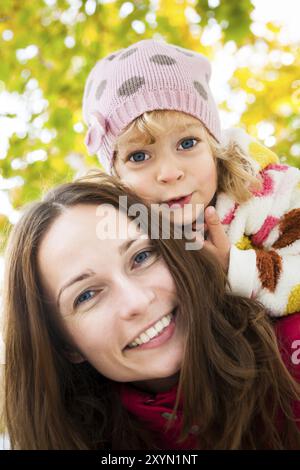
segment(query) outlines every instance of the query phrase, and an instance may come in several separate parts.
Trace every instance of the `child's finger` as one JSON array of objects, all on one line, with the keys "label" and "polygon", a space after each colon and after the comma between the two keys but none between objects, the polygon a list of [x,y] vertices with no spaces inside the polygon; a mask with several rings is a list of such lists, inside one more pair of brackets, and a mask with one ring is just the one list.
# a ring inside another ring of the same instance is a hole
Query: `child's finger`
[{"label": "child's finger", "polygon": [[229,245],[229,241],[219,217],[214,207],[211,206],[206,208],[205,213],[205,222],[207,223],[209,234],[209,238],[214,245],[218,248],[222,248],[225,246]]}]

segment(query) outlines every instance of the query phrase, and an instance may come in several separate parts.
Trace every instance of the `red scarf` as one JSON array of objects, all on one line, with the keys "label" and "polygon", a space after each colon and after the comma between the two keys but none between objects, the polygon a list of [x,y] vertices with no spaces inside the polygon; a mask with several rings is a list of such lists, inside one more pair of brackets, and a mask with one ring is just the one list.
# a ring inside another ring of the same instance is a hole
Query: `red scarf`
[{"label": "red scarf", "polygon": [[119,389],[122,404],[126,409],[140,421],[144,423],[147,428],[152,431],[156,437],[156,442],[160,449],[165,450],[189,450],[196,449],[196,441],[195,434],[197,431],[197,427],[193,426],[187,439],[181,443],[176,442],[179,436],[183,420],[182,411],[182,402],[179,402],[175,420],[169,430],[165,432],[165,425],[169,422],[176,399],[177,385],[167,391],[154,394],[140,390],[128,384],[121,384]]},{"label": "red scarf", "polygon": [[[165,427],[168,422],[176,400],[177,385],[167,391],[154,394],[140,390],[128,384],[118,384],[121,401],[124,407],[150,430],[153,431],[159,448],[163,450],[192,450],[197,448],[196,438],[197,426],[193,426],[190,431],[189,437],[182,443],[177,443],[181,428],[183,419],[183,411],[182,400],[179,404],[174,425],[166,432]],[[292,362],[293,354],[295,350],[294,340],[300,341],[300,312],[277,320],[275,327],[275,331],[278,339],[280,352],[287,368],[297,381],[300,382],[300,353],[294,357],[297,361]],[[295,402],[293,406],[294,415],[298,422],[299,429],[300,427],[300,402]],[[282,424],[282,411],[278,417],[278,425],[280,430]]]}]

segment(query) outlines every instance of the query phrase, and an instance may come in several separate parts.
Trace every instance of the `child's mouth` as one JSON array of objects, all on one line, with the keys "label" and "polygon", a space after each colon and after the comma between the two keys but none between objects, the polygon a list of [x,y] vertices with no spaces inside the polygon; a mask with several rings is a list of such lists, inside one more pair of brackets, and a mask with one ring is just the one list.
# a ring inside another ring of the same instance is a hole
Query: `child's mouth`
[{"label": "child's mouth", "polygon": [[190,203],[191,198],[192,196],[192,192],[191,194],[177,198],[171,199],[167,201],[164,202],[167,204],[168,204],[169,208],[175,209],[178,208],[183,208],[186,204]]}]

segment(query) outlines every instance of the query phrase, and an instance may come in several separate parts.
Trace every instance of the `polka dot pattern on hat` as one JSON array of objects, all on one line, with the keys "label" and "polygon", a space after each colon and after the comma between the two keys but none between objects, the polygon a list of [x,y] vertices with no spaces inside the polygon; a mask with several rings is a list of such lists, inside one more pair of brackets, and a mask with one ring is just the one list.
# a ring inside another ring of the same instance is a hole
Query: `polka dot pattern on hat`
[{"label": "polka dot pattern on hat", "polygon": [[101,81],[96,90],[96,92],[95,96],[96,100],[99,100],[101,97],[105,89],[107,84],[107,80],[102,80],[104,81]]},{"label": "polka dot pattern on hat", "polygon": [[150,56],[150,61],[151,61],[159,65],[171,65],[176,63],[176,60],[173,58],[166,55],[160,54],[158,54],[151,57]]},{"label": "polka dot pattern on hat", "polygon": [[129,96],[135,93],[144,85],[145,81],[144,77],[136,76],[134,76],[124,82],[118,90],[118,94],[121,96]]},{"label": "polka dot pattern on hat", "polygon": [[112,54],[106,58],[107,60],[111,61],[115,59],[118,55],[119,54]]},{"label": "polka dot pattern on hat", "polygon": [[129,57],[137,51],[137,48],[133,48],[129,50],[120,56],[120,60],[123,60]]},{"label": "polka dot pattern on hat", "polygon": [[[156,109],[176,110],[189,114],[199,119],[212,135],[219,141],[221,137],[220,122],[217,108],[209,87],[209,82],[211,74],[211,67],[208,59],[199,53],[160,41],[151,39],[144,39],[128,47],[112,53],[96,63],[88,78],[83,101],[83,112],[85,121],[89,126],[93,126],[91,117],[93,112],[99,112],[105,120],[105,133],[101,138],[101,144],[98,151],[99,158],[104,167],[110,169],[112,165],[116,139],[133,120],[147,111],[152,111]],[[90,148],[97,148],[96,144]]]},{"label": "polka dot pattern on hat", "polygon": [[194,81],[193,83],[195,88],[200,95],[200,96],[206,100],[208,99],[208,97],[207,93],[205,89],[201,83],[197,81]]},{"label": "polka dot pattern on hat", "polygon": [[91,88],[93,84],[93,80],[91,79],[88,84],[87,86],[86,93],[87,98],[91,90]]}]

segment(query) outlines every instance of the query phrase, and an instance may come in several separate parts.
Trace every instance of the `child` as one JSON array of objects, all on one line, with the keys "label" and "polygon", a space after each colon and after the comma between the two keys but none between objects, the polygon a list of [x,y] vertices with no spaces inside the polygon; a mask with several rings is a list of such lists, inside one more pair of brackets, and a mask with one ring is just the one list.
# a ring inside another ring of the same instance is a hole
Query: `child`
[{"label": "child", "polygon": [[[186,252],[184,240],[150,240],[150,231],[134,234],[130,227],[127,210],[119,208],[120,197],[128,196],[128,208],[142,201],[106,176],[95,182],[70,183],[53,189],[45,199],[29,208],[12,231],[8,247],[4,296],[6,361],[5,368],[5,415],[12,448],[25,450],[78,449],[300,449],[300,389],[283,364],[272,325],[258,302],[226,293],[224,272],[205,250]],[[99,227],[99,216],[103,204],[108,218],[105,222],[116,221],[125,237],[102,237],[104,226]],[[300,326],[296,314],[291,319],[295,327]],[[285,336],[282,328],[277,337]]]},{"label": "child", "polygon": [[86,141],[90,153],[97,153],[102,164],[108,173],[113,173],[141,196],[150,202],[166,203],[180,213],[185,204],[204,204],[208,237],[203,246],[218,258],[228,276],[232,291],[237,294],[259,299],[273,316],[282,316],[300,310],[300,170],[279,163],[275,154],[250,138],[245,132],[237,129],[221,135],[218,111],[209,88],[211,69],[208,60],[196,52],[153,40],[142,40],[99,61],[92,70],[87,80],[83,103],[84,118],[89,127]]}]

